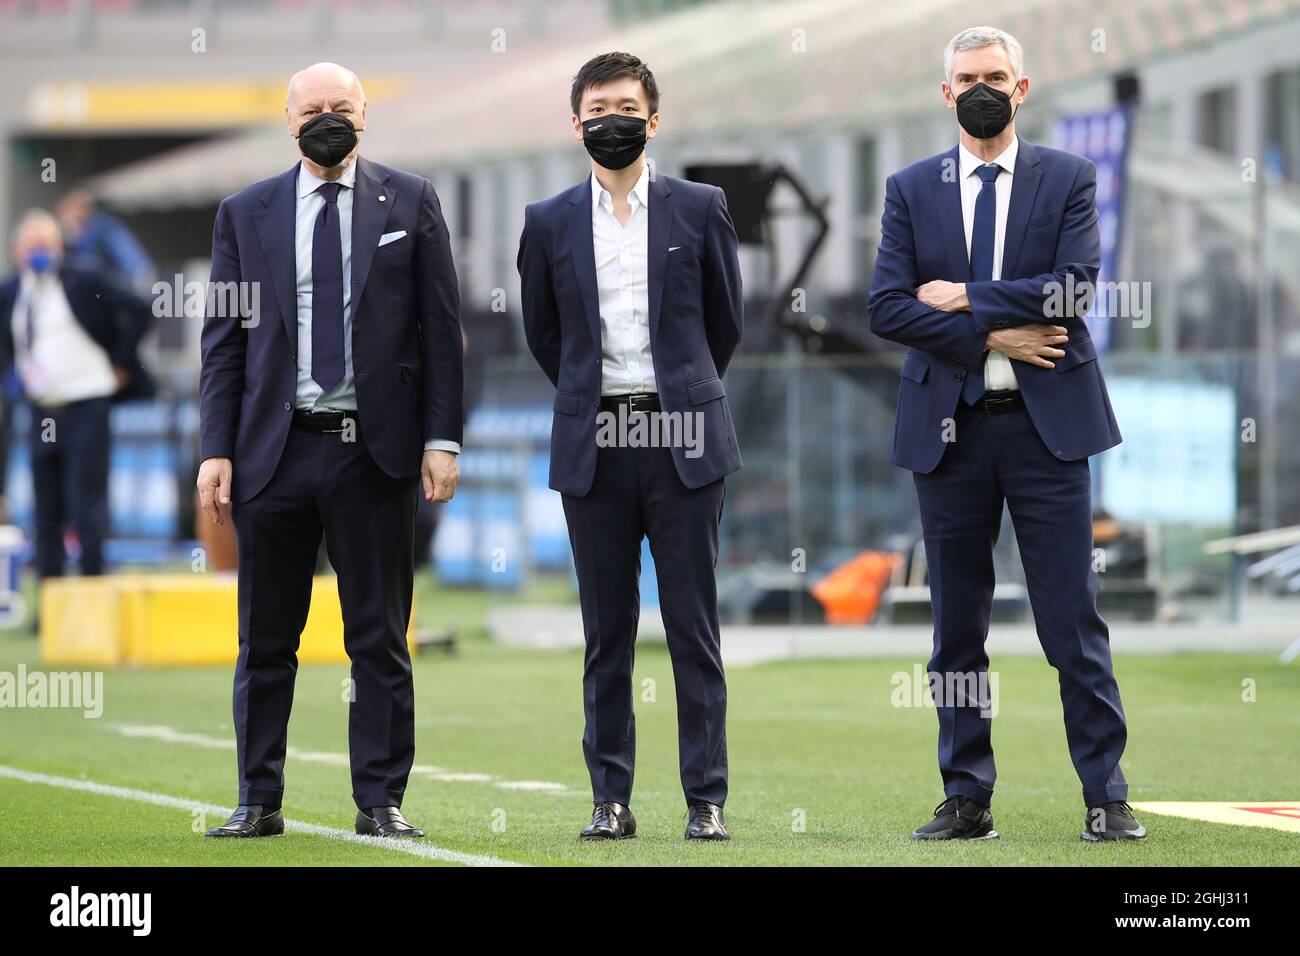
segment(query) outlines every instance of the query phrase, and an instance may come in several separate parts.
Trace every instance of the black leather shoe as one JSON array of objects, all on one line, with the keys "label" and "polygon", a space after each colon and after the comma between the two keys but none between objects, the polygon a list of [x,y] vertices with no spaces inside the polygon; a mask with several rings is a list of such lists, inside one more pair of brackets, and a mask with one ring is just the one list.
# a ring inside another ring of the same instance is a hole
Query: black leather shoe
[{"label": "black leather shoe", "polygon": [[1119,840],[1141,840],[1147,838],[1147,831],[1133,816],[1131,808],[1125,801],[1116,801],[1087,808],[1085,816],[1085,830],[1080,834],[1081,839],[1090,842],[1097,842]]},{"label": "black leather shoe", "polygon": [[730,839],[730,835],[725,826],[722,807],[703,801],[698,801],[689,805],[688,813],[689,817],[684,836],[687,840],[725,841]]},{"label": "black leather shoe", "polygon": [[359,810],[356,820],[356,834],[386,838],[420,838],[424,836],[424,831],[411,825],[404,817],[398,807],[377,807],[367,810]]},{"label": "black leather shoe", "polygon": [[595,803],[591,823],[580,832],[580,839],[586,841],[627,839],[636,837],[636,821],[629,807],[617,803]]},{"label": "black leather shoe", "polygon": [[278,808],[266,813],[262,805],[240,805],[223,825],[206,830],[206,837],[221,838],[247,838],[280,835],[284,833],[284,820],[282,810]]},{"label": "black leather shoe", "polygon": [[958,795],[946,799],[935,810],[933,819],[912,832],[910,836],[911,840],[973,840],[998,839],[999,833],[993,828],[993,819],[989,808],[971,799]]}]

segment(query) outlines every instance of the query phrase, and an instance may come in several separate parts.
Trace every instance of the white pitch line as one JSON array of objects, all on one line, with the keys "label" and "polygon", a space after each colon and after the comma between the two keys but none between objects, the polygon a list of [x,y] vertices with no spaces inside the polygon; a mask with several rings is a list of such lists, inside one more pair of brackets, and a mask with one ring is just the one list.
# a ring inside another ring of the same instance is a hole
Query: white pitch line
[{"label": "white pitch line", "polygon": [[[285,820],[286,830],[446,862],[479,867],[513,867],[526,865],[490,856],[470,854],[446,849],[422,841],[364,836],[349,831],[315,824]],[[163,794],[38,773],[0,764],[0,776],[24,782],[96,794],[189,811],[199,810],[223,818],[231,812],[231,808]]]},{"label": "white pitch line", "polygon": [[[460,783],[490,783],[499,788],[510,790],[541,791],[559,794],[573,793],[563,784],[544,781],[500,781],[488,774],[473,772],[451,772],[435,766],[416,765],[411,768],[411,775],[423,776],[437,782]],[[234,750],[236,745],[234,739],[182,731],[166,725],[148,725],[116,724],[111,726],[114,731],[128,737],[153,739],[171,743],[186,744],[215,749]],[[299,750],[289,745],[286,750],[286,759],[290,760],[346,767],[350,766],[350,757],[344,753]]]}]

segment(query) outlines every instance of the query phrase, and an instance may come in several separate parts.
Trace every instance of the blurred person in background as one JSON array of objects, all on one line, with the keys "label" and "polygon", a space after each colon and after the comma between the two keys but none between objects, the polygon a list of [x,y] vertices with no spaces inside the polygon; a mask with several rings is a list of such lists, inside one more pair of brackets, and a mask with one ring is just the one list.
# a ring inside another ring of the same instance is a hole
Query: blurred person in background
[{"label": "blurred person in background", "polygon": [[63,232],[66,262],[71,266],[99,273],[109,279],[143,294],[147,292],[156,277],[155,265],[132,231],[121,221],[97,206],[95,198],[87,189],[74,188],[56,203],[55,212]]},{"label": "blurred person in background", "polygon": [[239,301],[258,304],[252,314],[210,295],[201,338],[200,467],[197,484],[203,511],[220,525],[227,504],[235,527],[238,571],[238,650],[233,693],[239,805],[226,823],[207,832],[208,837],[263,837],[283,833],[284,763],[297,666],[296,649],[310,608],[313,576],[322,535],[335,572],[354,690],[349,709],[349,743],[356,833],[387,838],[423,837],[400,811],[415,753],[414,689],[406,636],[412,609],[415,513],[421,481],[426,501],[449,501],[456,489],[463,420],[463,339],[449,231],[429,180],[358,156],[366,125],[366,98],[357,75],[334,63],[318,63],[292,76],[286,100],[288,131],[301,157],[290,169],[221,201],[213,230],[211,285],[239,289]]},{"label": "blurred person in background", "polygon": [[[943,97],[959,123],[959,145],[889,176],[869,306],[873,333],[909,347],[901,372],[893,462],[913,473],[921,514],[935,627],[928,671],[949,686],[976,687],[976,693],[936,693],[940,769],[946,795],[931,819],[911,833],[914,840],[996,839],[991,807],[995,777],[986,647],[995,583],[993,553],[1006,503],[1013,521],[1038,635],[1050,664],[1057,669],[1069,752],[1084,790],[1086,841],[1145,838],[1126,801],[1128,786],[1120,766],[1128,731],[1111,660],[1108,629],[1098,611],[1089,457],[1122,441],[1077,295],[1091,292],[1101,262],[1094,166],[1085,158],[1020,140],[1013,122],[1029,91],[1021,47],[1012,35],[990,27],[974,27],[956,34],[945,49]],[[1060,316],[1050,307],[1053,291],[1070,303]]]},{"label": "blurred person in background", "polygon": [[135,352],[152,319],[151,301],[94,272],[76,268],[64,261],[59,222],[45,210],[32,210],[23,216],[16,227],[12,251],[18,273],[0,285],[0,352],[5,370],[15,369],[22,396],[31,407],[30,442],[32,483],[35,500],[36,566],[41,578],[62,576],[65,564],[64,529],[70,526],[77,534],[82,575],[98,575],[104,571],[103,545],[108,525],[107,499],[110,453],[109,412],[113,399],[149,396],[153,387]]},{"label": "blurred person in background", "polygon": [[[677,693],[680,777],[688,808],[686,840],[729,840],[722,811],[728,790],[725,677],[721,659],[715,574],[726,477],[742,465],[722,377],[740,340],[744,315],[736,237],[721,188],[654,173],[644,153],[659,124],[659,94],[653,74],[641,60],[627,53],[608,53],[588,61],[575,76],[570,92],[573,132],[591,156],[591,174],[575,186],[527,207],[518,256],[525,334],[531,352],[556,388],[548,485],[561,493],[578,579],[585,640],[583,747],[595,797],[592,822],[579,833],[585,841],[635,837],[637,824],[630,808],[635,758],[632,672],[638,626],[641,540],[650,540]],[[696,455],[680,446],[609,443],[598,436],[598,414],[623,420],[646,414],[653,429],[662,411],[699,421]]]}]

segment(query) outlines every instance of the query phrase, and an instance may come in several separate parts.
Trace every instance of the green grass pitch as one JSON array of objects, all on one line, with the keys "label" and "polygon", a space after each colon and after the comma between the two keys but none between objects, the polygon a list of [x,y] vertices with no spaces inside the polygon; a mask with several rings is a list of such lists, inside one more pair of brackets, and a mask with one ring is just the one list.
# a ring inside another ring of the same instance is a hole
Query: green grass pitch
[{"label": "green grass pitch", "polygon": [[[416,658],[417,764],[441,769],[412,775],[403,809],[438,848],[533,865],[952,865],[1295,865],[1300,862],[1300,834],[1140,814],[1152,837],[1141,845],[1089,845],[1077,839],[1084,822],[1079,786],[1068,758],[1054,673],[1042,658],[994,659],[1002,695],[993,733],[1000,776],[993,809],[1001,840],[964,845],[917,845],[906,838],[940,800],[933,710],[891,706],[892,675],[925,660],[925,647],[911,660],[800,661],[729,668],[730,844],[688,845],[682,839],[685,810],[677,776],[675,707],[670,659],[661,645],[642,645],[636,663],[638,771],[633,802],[641,836],[615,844],[583,844],[576,837],[590,815],[590,793],[581,753],[580,654],[507,649],[482,639],[472,622],[457,655]],[[1131,733],[1123,762],[1133,801],[1293,800],[1300,796],[1300,666],[1281,666],[1274,657],[1211,654],[1139,657],[1120,654],[1115,661]],[[0,709],[0,765],[228,807],[236,796],[228,669],[106,672],[104,716],[90,720],[71,710]],[[191,811],[0,777],[0,865],[435,865],[441,862],[303,832],[271,840],[211,841],[194,832]],[[299,672],[289,744],[318,758],[287,760],[287,818],[350,831],[354,815],[347,768],[319,755],[347,753],[346,667],[305,665]],[[36,641],[4,634],[0,639],[0,670],[38,667]],[[476,602],[430,591],[421,596],[426,616]],[[160,728],[195,736],[181,742],[121,732],[122,726]],[[501,781],[562,784],[562,791],[505,788]],[[1256,702],[1242,702],[1242,681],[1256,681]]]}]

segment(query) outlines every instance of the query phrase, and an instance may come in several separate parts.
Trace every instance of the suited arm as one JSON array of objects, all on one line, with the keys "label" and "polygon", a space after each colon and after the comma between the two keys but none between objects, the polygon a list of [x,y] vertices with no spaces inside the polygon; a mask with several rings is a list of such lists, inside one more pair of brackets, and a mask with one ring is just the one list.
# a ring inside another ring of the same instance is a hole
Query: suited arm
[{"label": "suited arm", "polygon": [[[1100,238],[1095,200],[1096,181],[1095,166],[1085,159],[1079,170],[1063,213],[1064,217],[1057,244],[1054,271],[1022,279],[972,282],[965,283],[966,293],[977,328],[985,332],[998,325],[1021,325],[1039,323],[1060,324],[1071,330],[1082,329],[1087,309],[1075,310],[1073,304],[1083,290],[1088,290],[1090,303],[1100,265]],[[1057,314],[1048,314],[1054,297],[1064,310],[1052,308]]]},{"label": "suited arm", "polygon": [[553,385],[558,387],[561,350],[561,326],[551,276],[550,266],[532,215],[532,206],[527,206],[517,259],[517,267],[521,282],[521,306],[525,336],[528,348]]},{"label": "suited arm", "polygon": [[[244,301],[247,297],[240,295],[241,270],[236,237],[227,203],[223,201],[217,211],[213,232],[211,271],[201,338],[200,407],[200,460],[211,458],[233,458],[244,380],[247,333],[241,322],[240,310],[228,308],[228,303]],[[225,283],[233,283],[234,295],[221,294],[220,289]]]},{"label": "suited arm", "polygon": [[725,194],[721,188],[717,188],[709,208],[704,239],[703,260],[704,294],[704,315],[708,344],[718,375],[724,374],[743,332],[743,294],[736,233],[727,208]]},{"label": "suited arm", "polygon": [[451,250],[450,235],[432,184],[425,179],[414,251],[418,319],[424,372],[423,423],[426,446],[450,451],[452,442],[458,447],[463,438],[463,383],[464,343],[459,311],[459,288]]},{"label": "suited arm", "polygon": [[970,312],[947,312],[931,308],[916,298],[916,291],[920,284],[916,262],[914,233],[909,211],[893,176],[887,179],[881,227],[881,238],[870,290],[868,307],[871,331],[885,339],[968,365],[978,365],[984,353],[988,329],[978,330]]}]

